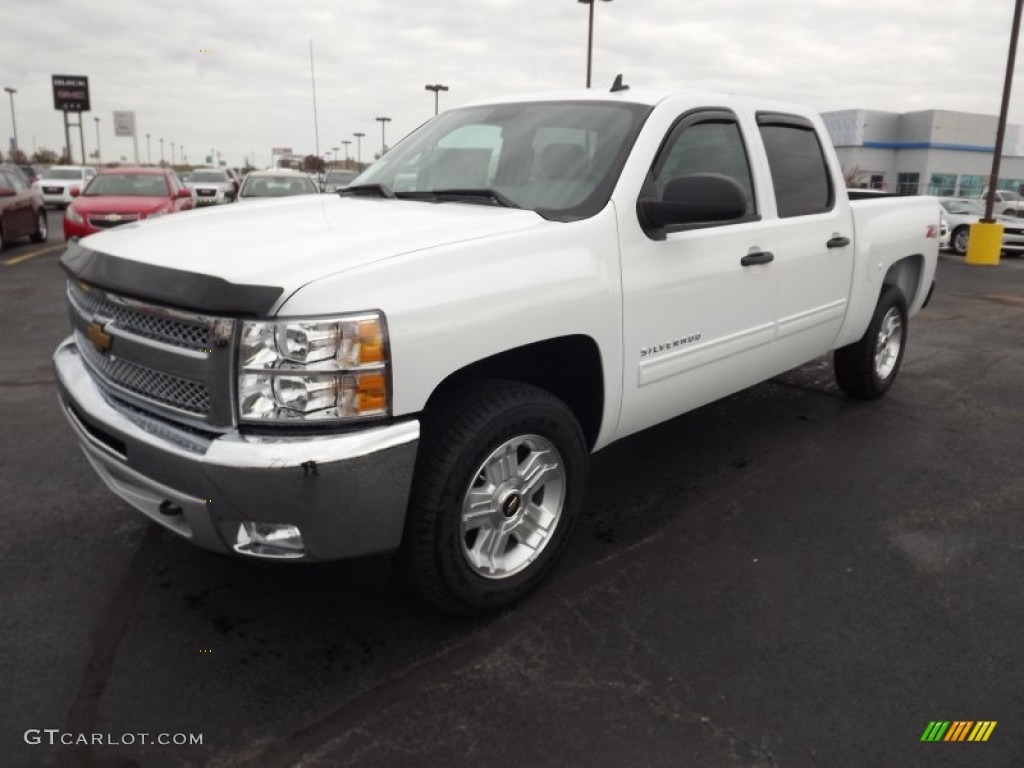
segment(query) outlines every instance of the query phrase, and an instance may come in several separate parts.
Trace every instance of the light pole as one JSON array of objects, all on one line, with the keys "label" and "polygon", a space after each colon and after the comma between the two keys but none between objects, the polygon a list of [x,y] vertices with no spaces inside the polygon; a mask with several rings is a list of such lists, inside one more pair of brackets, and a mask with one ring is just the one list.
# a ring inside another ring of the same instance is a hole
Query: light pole
[{"label": "light pole", "polygon": [[357,139],[357,163],[360,171],[362,170],[361,155],[361,140],[365,135],[365,133],[360,132],[356,132],[352,134]]},{"label": "light pole", "polygon": [[334,164],[336,164],[337,160],[337,154],[341,148],[337,147],[332,147],[331,150],[334,154]]},{"label": "light pole", "polygon": [[446,92],[449,90],[448,86],[441,84],[427,84],[424,89],[428,91],[433,91],[435,99],[435,117],[438,113],[439,107],[438,96],[440,91]]},{"label": "light pole", "polygon": [[344,158],[345,168],[347,169],[349,165],[349,147],[352,142],[349,140],[342,140],[342,144],[344,147]]},{"label": "light pole", "polygon": [[162,167],[164,164],[164,139],[159,137],[160,147],[160,163]]},{"label": "light pole", "polygon": [[151,155],[150,134],[148,133],[146,134],[147,146],[147,164],[152,165]]},{"label": "light pole", "polygon": [[[597,0],[578,0],[578,2],[585,4],[589,6],[588,48],[587,49],[587,65],[586,86],[589,90],[591,86],[591,72],[594,22],[594,6]],[[612,0],[603,0],[609,2]]]},{"label": "light pole", "polygon": [[176,154],[175,149],[175,142],[172,141],[171,144],[172,153],[171,154],[171,165],[173,166],[175,163]]},{"label": "light pole", "polygon": [[18,145],[15,113],[14,100],[14,96],[17,92],[17,89],[10,87],[4,87],[4,89],[9,95],[10,99],[12,122],[14,144],[13,149],[15,153],[18,151]]},{"label": "light pole", "polygon": [[391,121],[391,117],[381,116],[374,118],[381,123],[382,129],[382,145],[381,158],[385,154],[386,150],[385,129],[386,123]]},{"label": "light pole", "polygon": [[94,117],[95,124],[96,130],[97,146],[96,155],[97,165],[101,165],[101,157],[100,136],[99,129],[100,117]]}]

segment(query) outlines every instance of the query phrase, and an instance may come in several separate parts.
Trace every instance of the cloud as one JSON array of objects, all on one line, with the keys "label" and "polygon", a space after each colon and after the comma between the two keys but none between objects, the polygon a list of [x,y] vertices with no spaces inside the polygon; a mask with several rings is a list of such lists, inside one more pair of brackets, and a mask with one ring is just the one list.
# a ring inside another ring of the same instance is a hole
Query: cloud
[{"label": "cloud", "polygon": [[[320,153],[362,131],[364,160],[380,147],[379,115],[393,118],[386,128],[389,145],[433,115],[433,97],[423,85],[440,81],[451,88],[440,96],[441,107],[513,93],[582,87],[585,74],[588,7],[572,0],[433,0],[429,3],[311,0],[297,5],[259,0],[186,1],[145,8],[126,0],[94,0],[89,5],[58,0],[47,4],[44,24],[37,5],[21,2],[7,9],[0,39],[4,54],[1,85],[15,86],[20,145],[59,149],[64,143],[61,115],[52,109],[51,74],[84,74],[90,78],[93,111],[85,118],[87,151],[95,147],[94,117],[99,117],[104,157],[131,155],[131,140],[113,137],[112,110],[135,110],[144,160],[146,135],[182,145],[193,162],[215,149],[234,165],[253,152],[259,165],[269,163],[271,146],[288,146],[307,154],[316,144],[308,41],[314,44]],[[1013,0],[861,0],[855,4],[844,0],[612,0],[595,5],[594,86],[605,90],[619,71],[634,88],[722,90],[801,102],[821,110],[860,107],[901,111],[932,108],[997,113],[1013,8]],[[1024,122],[1024,100],[1011,101],[1011,122]],[[9,133],[9,114],[0,120],[0,138]]]}]

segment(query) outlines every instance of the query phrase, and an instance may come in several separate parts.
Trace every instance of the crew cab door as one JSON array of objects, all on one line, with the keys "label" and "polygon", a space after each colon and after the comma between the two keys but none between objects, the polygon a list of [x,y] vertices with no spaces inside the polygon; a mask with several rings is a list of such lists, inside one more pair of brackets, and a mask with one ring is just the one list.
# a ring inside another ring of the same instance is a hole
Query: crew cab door
[{"label": "crew cab door", "polygon": [[643,182],[640,199],[660,197],[671,180],[698,174],[718,174],[734,180],[744,191],[747,213],[729,221],[709,222],[653,231],[640,220],[639,203],[635,198],[632,210],[620,211],[624,356],[623,400],[617,436],[627,435],[759,381],[769,366],[770,346],[774,337],[776,273],[772,260],[775,247],[774,223],[762,220],[757,199],[761,194],[751,169],[749,146],[756,129],[751,116],[744,126],[733,112],[723,109],[690,110],[678,116],[665,135]]},{"label": "crew cab door", "polygon": [[773,374],[799,365],[830,350],[844,319],[851,287],[854,256],[853,218],[846,195],[842,191],[842,178],[831,172],[822,140],[810,119],[794,115],[760,112],[756,119],[771,176],[774,200],[767,203],[766,208],[774,204],[777,221],[777,246],[774,263],[778,284],[776,345],[773,351]]}]

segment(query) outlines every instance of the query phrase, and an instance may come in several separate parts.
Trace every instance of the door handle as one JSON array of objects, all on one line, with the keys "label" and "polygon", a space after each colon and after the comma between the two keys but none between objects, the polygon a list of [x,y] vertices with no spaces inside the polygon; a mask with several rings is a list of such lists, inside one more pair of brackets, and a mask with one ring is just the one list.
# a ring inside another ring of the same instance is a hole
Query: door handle
[{"label": "door handle", "polygon": [[826,244],[827,248],[831,249],[844,247],[849,245],[851,241],[847,236],[835,235],[829,239]]},{"label": "door handle", "polygon": [[758,252],[751,252],[741,258],[741,265],[746,266],[757,265],[770,263],[774,259],[774,255],[770,252],[766,251],[760,251]]}]

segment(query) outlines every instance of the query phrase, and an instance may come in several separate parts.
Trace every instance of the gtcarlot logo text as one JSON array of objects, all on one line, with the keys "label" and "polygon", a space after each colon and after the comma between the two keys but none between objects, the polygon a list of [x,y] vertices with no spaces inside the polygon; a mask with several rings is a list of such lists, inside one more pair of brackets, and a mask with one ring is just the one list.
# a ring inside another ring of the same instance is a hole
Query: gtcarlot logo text
[{"label": "gtcarlot logo text", "polygon": [[24,732],[24,743],[31,745],[101,746],[158,745],[193,746],[203,744],[203,733],[161,733],[153,734],[148,732],[130,733],[76,733],[46,728],[48,729],[29,729]]}]

